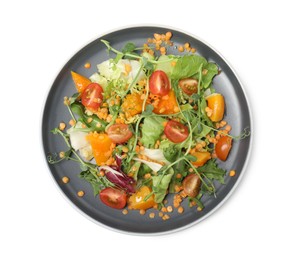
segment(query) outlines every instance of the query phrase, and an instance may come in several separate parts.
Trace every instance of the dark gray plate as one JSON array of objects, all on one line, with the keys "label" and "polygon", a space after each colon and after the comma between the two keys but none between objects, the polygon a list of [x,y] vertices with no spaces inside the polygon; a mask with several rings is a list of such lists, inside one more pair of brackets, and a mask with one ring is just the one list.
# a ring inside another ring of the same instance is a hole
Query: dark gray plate
[{"label": "dark gray plate", "polygon": [[[42,135],[45,157],[51,152],[57,152],[67,149],[61,138],[50,133],[51,129],[58,126],[61,121],[68,122],[70,118],[69,114],[63,103],[63,96],[70,96],[76,91],[69,72],[73,70],[84,75],[89,76],[96,71],[96,65],[109,58],[105,47],[99,40],[104,39],[108,41],[117,49],[121,49],[126,43],[131,41],[140,47],[149,37],[153,37],[153,33],[164,33],[170,30],[173,34],[173,41],[177,46],[188,42],[197,49],[199,54],[211,61],[216,62],[222,71],[214,80],[214,86],[216,90],[224,95],[227,105],[225,119],[233,127],[232,134],[239,135],[247,127],[251,128],[251,118],[249,106],[240,82],[234,72],[223,58],[214,50],[202,41],[182,32],[172,29],[158,27],[146,26],[128,28],[113,32],[96,39],[83,48],[70,59],[62,69],[55,80],[49,92],[45,105],[42,122]],[[101,203],[98,197],[94,197],[91,186],[86,182],[77,177],[80,171],[79,166],[74,162],[67,161],[54,165],[48,165],[55,182],[72,204],[83,213],[95,222],[116,230],[140,234],[160,234],[175,231],[192,225],[200,221],[216,210],[229,196],[236,186],[241,178],[249,156],[251,143],[251,137],[239,141],[235,141],[227,162],[219,164],[226,170],[236,169],[236,177],[226,177],[226,185],[217,185],[217,197],[204,197],[203,202],[205,206],[204,211],[198,212],[195,207],[189,208],[186,199],[182,205],[185,209],[184,214],[178,214],[176,210],[170,214],[171,219],[164,221],[156,214],[154,219],[149,219],[149,212],[154,210],[148,210],[144,216],[140,215],[138,211],[129,211],[128,215],[123,215],[121,211],[110,208]],[[61,182],[62,176],[69,176],[71,181],[66,185]],[[85,191],[85,196],[81,199],[76,194],[79,189]],[[85,62],[90,62],[92,65],[91,69],[84,69]],[[177,53],[173,47],[170,53]],[[172,196],[168,196],[169,202],[172,200]]]}]

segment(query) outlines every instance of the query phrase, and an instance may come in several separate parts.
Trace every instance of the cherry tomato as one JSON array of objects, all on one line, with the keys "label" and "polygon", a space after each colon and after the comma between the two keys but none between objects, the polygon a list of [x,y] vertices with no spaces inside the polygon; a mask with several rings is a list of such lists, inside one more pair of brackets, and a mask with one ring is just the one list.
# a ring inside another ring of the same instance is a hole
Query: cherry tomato
[{"label": "cherry tomato", "polygon": [[149,82],[149,88],[151,93],[155,95],[164,96],[168,94],[169,94],[170,88],[170,83],[168,77],[165,72],[161,71],[162,70],[156,70],[158,71],[154,71],[150,77]]},{"label": "cherry tomato", "polygon": [[214,93],[206,97],[208,107],[212,110],[212,114],[210,117],[211,121],[216,122],[217,122],[223,119],[224,114],[225,104],[223,95],[222,95],[218,93]]},{"label": "cherry tomato", "polygon": [[225,161],[227,158],[229,153],[232,146],[232,138],[228,136],[222,136],[218,141],[218,142],[215,147],[215,151],[217,156],[220,160]]},{"label": "cherry tomato", "polygon": [[82,104],[86,107],[92,110],[97,110],[100,106],[103,100],[103,94],[102,96],[103,90],[103,89],[99,84],[95,83],[92,83],[88,85],[82,93],[81,100]]},{"label": "cherry tomato", "polygon": [[189,96],[197,92],[198,88],[198,81],[195,79],[191,78],[188,78],[180,80],[178,84],[179,86],[185,94],[189,95]]},{"label": "cherry tomato", "polygon": [[103,203],[108,206],[117,209],[121,209],[125,207],[127,200],[127,196],[125,192],[115,188],[110,187],[103,189],[100,193],[100,198]]},{"label": "cherry tomato", "polygon": [[107,133],[110,139],[114,142],[118,144],[124,143],[125,142],[129,140],[132,136],[133,135],[131,131],[128,126],[129,125],[123,124],[113,124],[108,128]]},{"label": "cherry tomato", "polygon": [[176,121],[172,120],[170,120],[166,125],[164,131],[165,134],[167,138],[171,141],[175,143],[180,143],[187,139],[188,135],[189,135],[188,128],[184,125]]},{"label": "cherry tomato", "polygon": [[193,173],[185,177],[185,178],[182,183],[183,189],[184,193],[190,197],[195,197],[198,195],[201,184],[201,181],[198,175]]},{"label": "cherry tomato", "polygon": [[137,209],[141,210],[141,209],[145,210],[152,207],[156,204],[154,200],[154,194],[151,196],[146,200],[145,199],[147,196],[151,194],[152,190],[147,186],[142,186],[138,191],[131,196],[130,196],[128,200],[128,204],[131,209]]}]

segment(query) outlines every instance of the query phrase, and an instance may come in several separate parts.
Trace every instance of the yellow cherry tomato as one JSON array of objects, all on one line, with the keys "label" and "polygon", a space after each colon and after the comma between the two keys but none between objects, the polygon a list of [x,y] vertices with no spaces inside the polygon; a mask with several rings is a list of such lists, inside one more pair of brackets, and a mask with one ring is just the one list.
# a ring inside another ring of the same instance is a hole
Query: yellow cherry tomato
[{"label": "yellow cherry tomato", "polygon": [[202,152],[196,151],[198,152],[194,152],[192,155],[196,157],[198,159],[194,162],[192,162],[193,165],[197,167],[202,166],[210,159],[211,159],[211,154],[208,152]]},{"label": "yellow cherry tomato", "polygon": [[150,196],[145,202],[146,195],[147,196],[151,193],[151,189],[147,186],[142,186],[138,191],[131,196],[129,197],[128,202],[129,208],[134,209],[145,210],[152,207],[156,204],[154,200],[154,195]]},{"label": "yellow cherry tomato", "polygon": [[217,122],[223,119],[224,115],[225,104],[223,95],[222,95],[218,93],[214,93],[206,97],[207,105],[212,111],[210,118],[212,122]]}]

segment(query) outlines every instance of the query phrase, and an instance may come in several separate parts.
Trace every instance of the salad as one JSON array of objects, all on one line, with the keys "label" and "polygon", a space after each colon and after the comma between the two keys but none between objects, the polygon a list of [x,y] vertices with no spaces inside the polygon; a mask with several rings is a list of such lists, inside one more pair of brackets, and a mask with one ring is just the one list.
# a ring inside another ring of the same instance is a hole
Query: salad
[{"label": "salad", "polygon": [[[97,65],[97,72],[88,77],[72,71],[73,93],[72,97],[64,97],[64,103],[69,111],[70,120],[68,126],[63,122],[50,132],[60,135],[67,145],[68,150],[48,155],[48,162],[52,164],[67,160],[76,161],[82,170],[78,176],[91,184],[94,193],[105,205],[115,209],[123,209],[122,213],[127,214],[128,210],[140,210],[141,215],[151,208],[157,209],[164,220],[169,218],[168,213],[176,209],[180,214],[184,209],[180,203],[185,199],[199,210],[203,210],[202,196],[216,196],[216,183],[224,184],[224,179],[227,172],[218,166],[217,161],[226,161],[234,142],[251,134],[246,130],[239,136],[230,135],[231,127],[224,119],[225,99],[221,93],[217,93],[213,85],[213,78],[219,74],[218,65],[195,53],[196,49],[188,43],[176,47],[172,41],[172,33],[154,34],[154,38],[148,38],[144,46],[137,46],[131,42],[126,44],[122,50],[115,50],[107,40],[102,40],[110,54],[109,59]],[[173,204],[167,206],[166,196],[173,192]],[[179,55],[169,54],[172,49],[178,49]],[[67,184],[70,180],[66,175],[62,181]],[[235,170],[231,170],[228,175],[235,176]],[[85,192],[79,191],[78,196],[82,197]],[[85,68],[89,68],[92,64],[86,63]],[[149,216],[154,217],[153,211]]]}]

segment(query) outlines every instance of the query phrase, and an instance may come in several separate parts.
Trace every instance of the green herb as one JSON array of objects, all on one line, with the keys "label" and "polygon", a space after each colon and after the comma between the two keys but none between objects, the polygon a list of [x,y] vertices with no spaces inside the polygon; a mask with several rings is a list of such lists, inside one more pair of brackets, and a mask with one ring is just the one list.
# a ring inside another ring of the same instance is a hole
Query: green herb
[{"label": "green herb", "polygon": [[160,171],[157,176],[153,176],[152,179],[153,184],[152,189],[155,196],[155,202],[158,203],[162,202],[165,196],[171,180],[174,173],[174,171],[171,167],[166,174],[166,172],[162,172]]},{"label": "green herb", "polygon": [[179,157],[180,151],[176,145],[170,144],[168,147],[163,149],[163,153],[165,158],[170,162],[173,162]]},{"label": "green herb", "polygon": [[201,173],[207,178],[211,180],[216,180],[220,182],[222,184],[224,184],[224,177],[226,173],[226,171],[218,167],[218,166],[215,160],[214,159],[210,159],[205,165],[198,168],[198,171]]},{"label": "green herb", "polygon": [[203,67],[204,72],[202,76],[202,85],[203,89],[205,89],[211,86],[212,81],[214,76],[216,76],[218,73],[218,66],[214,63],[213,63],[209,62],[211,63],[206,63]]},{"label": "green herb", "polygon": [[101,132],[99,131],[104,131],[106,126],[107,126],[107,122],[103,120],[99,119],[96,115],[87,116],[89,115],[85,114],[83,105],[77,102],[75,102],[70,105],[71,112],[72,111],[79,116],[81,121],[87,126],[87,128],[73,129],[75,131],[82,131],[87,132],[92,131],[96,131]]},{"label": "green herb", "polygon": [[174,80],[179,80],[184,78],[188,78],[198,73],[200,66],[207,63],[206,59],[200,56],[196,55],[191,55],[189,56],[184,56],[179,58],[173,70],[171,77]]},{"label": "green herb", "polygon": [[129,42],[123,47],[122,52],[123,54],[130,53],[134,52],[134,51],[136,48],[135,44],[131,42]]},{"label": "green herb", "polygon": [[161,117],[154,116],[150,116],[145,118],[143,123],[142,130],[142,136],[141,141],[144,146],[148,148],[154,147],[155,142],[159,139],[160,139],[161,133],[162,135],[164,129],[164,125],[163,124],[166,120]]},{"label": "green herb", "polygon": [[91,171],[92,170],[88,169],[83,171],[79,174],[79,176],[80,178],[85,180],[90,183],[93,189],[94,196],[95,196],[104,188],[105,188],[102,184],[102,183],[98,181],[98,180]]}]

